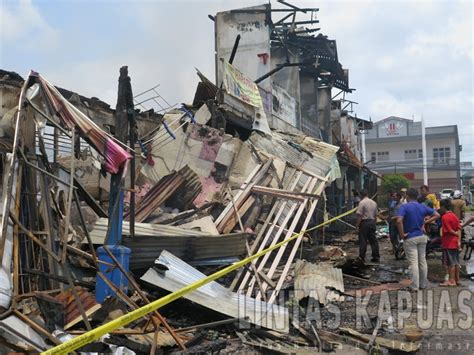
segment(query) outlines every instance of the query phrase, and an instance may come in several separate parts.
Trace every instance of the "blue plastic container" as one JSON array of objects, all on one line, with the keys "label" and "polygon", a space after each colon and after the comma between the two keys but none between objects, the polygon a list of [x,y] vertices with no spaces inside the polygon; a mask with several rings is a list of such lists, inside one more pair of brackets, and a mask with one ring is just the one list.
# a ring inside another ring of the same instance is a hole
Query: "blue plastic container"
[{"label": "blue plastic container", "polygon": [[[112,283],[118,287],[125,293],[127,293],[128,287],[128,280],[117,267],[113,267],[99,262],[99,269]],[[128,273],[129,269],[130,249],[121,245],[108,245],[108,249]],[[96,276],[96,302],[101,303],[109,296],[115,296],[115,292],[110,288],[100,276]],[[97,253],[99,260],[107,262],[113,265],[116,265],[102,246],[97,249]]]}]

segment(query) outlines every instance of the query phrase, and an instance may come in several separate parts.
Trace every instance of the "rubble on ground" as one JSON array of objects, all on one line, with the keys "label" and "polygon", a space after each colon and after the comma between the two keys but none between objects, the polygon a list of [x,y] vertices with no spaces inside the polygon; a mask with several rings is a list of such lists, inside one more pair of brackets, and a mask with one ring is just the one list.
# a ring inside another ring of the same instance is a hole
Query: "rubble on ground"
[{"label": "rubble on ground", "polygon": [[[16,73],[1,71],[3,88],[15,98],[3,112],[0,140],[2,187],[0,252],[2,256],[0,279],[0,351],[40,352],[59,345],[176,293],[180,298],[114,329],[78,349],[77,353],[100,352],[119,354],[199,352],[258,352],[277,351],[281,353],[331,351],[344,345],[413,351],[419,344],[415,341],[405,348],[389,336],[388,324],[366,324],[363,334],[350,328],[356,293],[380,295],[382,291],[404,289],[407,285],[403,272],[384,283],[370,278],[382,268],[357,261],[353,255],[357,241],[351,216],[322,227],[331,217],[351,213],[351,202],[346,199],[352,185],[376,187],[376,174],[366,168],[346,141],[356,133],[345,130],[351,123],[365,127],[366,121],[341,113],[341,106],[320,115],[337,113],[340,120],[334,127],[319,127],[307,117],[300,117],[299,129],[288,127],[297,121],[295,98],[275,83],[273,98],[279,105],[268,110],[268,86],[248,77],[227,61],[222,67],[223,86],[214,84],[198,71],[200,81],[192,104],[164,108],[160,113],[131,107],[114,110],[97,98],[86,98],[68,90],[57,88],[33,70],[25,80]],[[310,56],[303,46],[320,46],[337,58],[334,45],[324,36],[297,35],[277,26],[274,33],[289,35],[287,45],[302,46],[301,55]],[[340,90],[350,90],[343,67],[328,54],[320,57],[326,74]],[[247,259],[240,268],[190,290],[185,288]],[[331,306],[342,306],[345,327],[332,329]],[[305,74],[315,75],[311,66],[304,65]],[[262,16],[268,13],[259,7],[251,10]],[[119,84],[119,100],[127,95]],[[386,226],[381,225],[378,234],[386,236]],[[313,109],[304,101],[305,115]]]}]

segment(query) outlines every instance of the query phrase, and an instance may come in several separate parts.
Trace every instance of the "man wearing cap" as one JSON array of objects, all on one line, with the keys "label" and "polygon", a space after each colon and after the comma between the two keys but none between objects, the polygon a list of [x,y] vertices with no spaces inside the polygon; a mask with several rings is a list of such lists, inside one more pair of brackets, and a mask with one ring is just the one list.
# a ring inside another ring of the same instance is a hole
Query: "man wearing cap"
[{"label": "man wearing cap", "polygon": [[459,190],[455,190],[453,194],[453,198],[451,202],[451,208],[454,213],[461,222],[464,218],[464,216],[466,208],[466,203],[464,199],[462,197],[462,192]]}]

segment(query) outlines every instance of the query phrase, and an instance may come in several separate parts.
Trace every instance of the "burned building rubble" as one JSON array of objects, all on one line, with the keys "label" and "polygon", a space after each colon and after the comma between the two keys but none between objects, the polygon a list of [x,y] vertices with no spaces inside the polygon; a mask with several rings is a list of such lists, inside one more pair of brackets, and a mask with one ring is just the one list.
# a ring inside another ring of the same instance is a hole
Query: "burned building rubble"
[{"label": "burned building rubble", "polygon": [[[372,122],[357,117],[354,113],[355,102],[348,100],[346,96],[354,90],[349,85],[349,70],[343,68],[339,60],[336,41],[320,33],[320,28],[314,28],[319,22],[315,17],[317,9],[298,9],[293,8],[294,12],[284,13],[268,4],[249,8],[239,9],[219,13],[214,17],[216,37],[216,58],[232,58],[233,65],[254,79],[258,85],[269,126],[273,129],[300,134],[304,134],[340,147],[341,177],[330,186],[326,192],[331,213],[345,211],[351,207],[351,191],[367,188],[373,196],[377,188],[377,175],[368,169],[363,162],[363,136],[372,126]],[[222,82],[224,73],[222,61],[217,61],[216,66],[217,83]],[[306,15],[311,19],[301,20],[297,19],[296,14]],[[344,158],[348,153],[352,159]]]},{"label": "burned building rubble", "polygon": [[[197,71],[200,80],[192,103],[159,111],[138,109],[143,102],[133,96],[126,66],[120,70],[117,110],[97,98],[88,98],[68,90],[55,87],[40,74],[32,71],[25,79],[13,72],[0,71],[1,120],[0,125],[2,196],[0,250],[2,257],[0,297],[0,350],[60,352],[76,351],[115,352],[120,346],[133,353],[185,350],[204,352],[233,347],[251,347],[265,337],[290,350],[293,343],[322,348],[322,341],[291,323],[286,294],[296,279],[300,286],[329,272],[328,284],[319,286],[318,297],[322,304],[345,301],[341,272],[330,263],[318,266],[299,260],[313,248],[327,211],[335,215],[348,210],[349,189],[373,186],[370,173],[361,160],[361,134],[371,127],[371,122],[353,117],[344,104],[331,96],[333,89],[350,94],[348,73],[339,62],[336,43],[314,29],[316,9],[301,9],[283,2],[283,8],[272,8],[270,4],[218,13],[211,17],[215,24],[216,82]],[[160,302],[168,291],[168,296],[190,300],[181,309],[161,309]],[[115,321],[122,325],[102,331],[110,336],[82,341],[90,331]],[[234,335],[212,340],[201,329],[221,327]],[[256,311],[250,315],[241,315],[242,302]],[[311,20],[295,20],[300,13],[308,15]],[[185,310],[190,307],[200,316],[193,317]],[[217,278],[227,268],[226,280]],[[194,290],[182,291],[196,283]],[[234,325],[245,325],[246,332]],[[188,324],[177,321],[183,317]]]}]

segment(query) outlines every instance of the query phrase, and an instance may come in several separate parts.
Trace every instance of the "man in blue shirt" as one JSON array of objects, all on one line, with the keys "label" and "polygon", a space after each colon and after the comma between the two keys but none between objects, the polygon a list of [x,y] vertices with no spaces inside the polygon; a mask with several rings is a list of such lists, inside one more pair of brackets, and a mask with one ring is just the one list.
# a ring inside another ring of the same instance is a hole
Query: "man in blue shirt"
[{"label": "man in blue shirt", "polygon": [[398,231],[400,235],[404,240],[404,247],[409,263],[409,267],[412,279],[412,288],[416,290],[426,288],[427,280],[426,246],[428,238],[425,234],[424,225],[430,223],[439,218],[439,214],[432,208],[417,202],[418,194],[416,189],[409,189],[407,192],[407,199],[408,203],[400,206],[396,218]]}]

